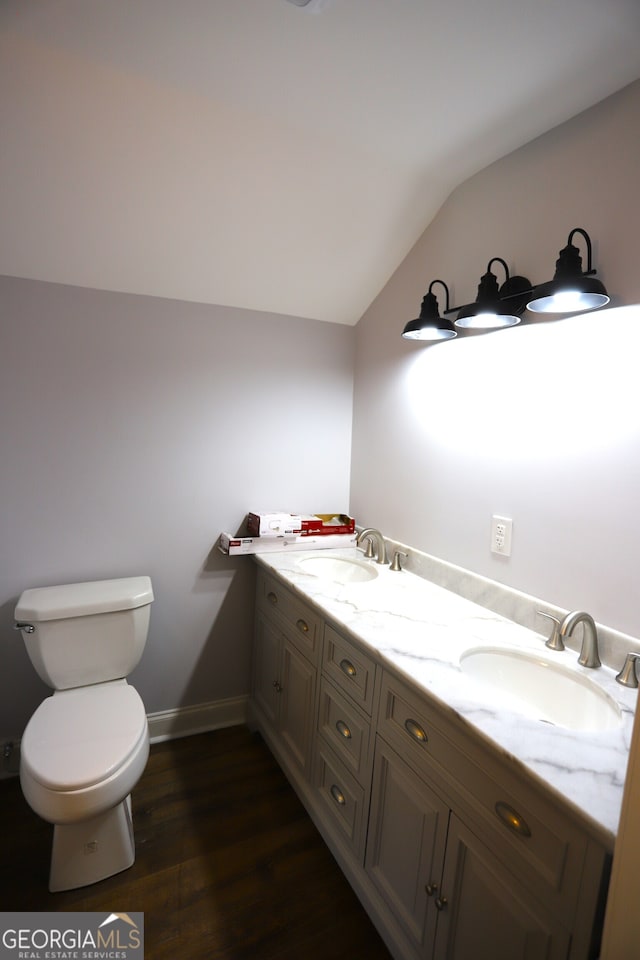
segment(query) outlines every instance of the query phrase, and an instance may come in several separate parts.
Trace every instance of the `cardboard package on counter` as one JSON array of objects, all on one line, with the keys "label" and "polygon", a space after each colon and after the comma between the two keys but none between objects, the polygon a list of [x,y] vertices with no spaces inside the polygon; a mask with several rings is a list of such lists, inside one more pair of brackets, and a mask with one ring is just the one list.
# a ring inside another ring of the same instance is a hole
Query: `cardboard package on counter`
[{"label": "cardboard package on counter", "polygon": [[309,534],[295,534],[284,536],[267,536],[253,537],[233,536],[227,533],[221,533],[219,541],[219,550],[228,556],[266,553],[284,551],[306,551],[320,549],[350,547],[356,545],[356,537],[355,533],[321,534],[317,535]]},{"label": "cardboard package on counter", "polygon": [[299,535],[302,531],[302,516],[283,512],[267,512],[261,513],[251,512],[247,515],[246,524],[248,534],[253,537],[279,537],[291,535]]},{"label": "cardboard package on counter", "polygon": [[278,537],[296,535],[307,537],[316,536],[331,536],[343,534],[353,534],[355,530],[355,520],[347,515],[338,513],[330,514],[298,515],[274,512],[266,513],[250,512],[247,517],[247,532],[254,537]]}]

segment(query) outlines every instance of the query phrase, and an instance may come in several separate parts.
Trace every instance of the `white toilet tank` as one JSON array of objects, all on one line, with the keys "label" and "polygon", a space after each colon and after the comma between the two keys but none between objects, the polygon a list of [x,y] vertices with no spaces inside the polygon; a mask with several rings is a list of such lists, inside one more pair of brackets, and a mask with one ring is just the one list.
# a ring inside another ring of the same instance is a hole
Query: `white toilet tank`
[{"label": "white toilet tank", "polygon": [[127,677],[139,662],[146,642],[153,591],[150,577],[142,576],[28,589],[22,593],[15,610],[15,618],[22,631],[28,654],[36,670],[45,683],[57,691]]}]

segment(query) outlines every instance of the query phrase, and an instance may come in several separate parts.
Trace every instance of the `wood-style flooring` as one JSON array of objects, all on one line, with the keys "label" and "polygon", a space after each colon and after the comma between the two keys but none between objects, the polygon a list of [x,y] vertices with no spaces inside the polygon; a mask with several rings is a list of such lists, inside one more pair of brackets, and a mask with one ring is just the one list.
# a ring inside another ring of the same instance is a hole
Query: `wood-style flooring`
[{"label": "wood-style flooring", "polygon": [[131,869],[95,885],[52,895],[47,888],[52,827],[32,813],[22,795],[17,778],[0,782],[0,811],[3,833],[0,845],[0,911],[144,911],[146,960],[342,960],[390,960],[389,954],[290,785],[261,738],[240,726],[154,745],[146,770],[132,796],[137,860]]}]

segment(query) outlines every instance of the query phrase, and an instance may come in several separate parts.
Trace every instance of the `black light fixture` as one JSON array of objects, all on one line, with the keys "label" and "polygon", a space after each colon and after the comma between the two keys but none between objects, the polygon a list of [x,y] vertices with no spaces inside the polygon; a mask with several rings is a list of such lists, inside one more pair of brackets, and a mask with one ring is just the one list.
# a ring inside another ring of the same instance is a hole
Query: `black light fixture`
[{"label": "black light fixture", "polygon": [[[458,316],[454,322],[456,327],[466,329],[486,330],[503,328],[518,324],[526,305],[526,294],[531,292],[531,284],[528,279],[518,276],[511,277],[506,263],[501,257],[493,257],[488,264],[486,273],[482,276],[478,288],[476,301],[459,309]],[[502,265],[506,274],[506,280],[500,288],[496,275],[492,272],[491,267],[496,261]]]},{"label": "black light fixture", "polygon": [[[610,300],[603,283],[592,276],[597,272],[592,267],[592,250],[590,238],[582,228],[574,228],[569,234],[567,246],[560,251],[553,280],[537,286],[533,292],[533,297],[527,305],[528,310],[538,313],[571,313],[591,310],[606,305]],[[583,271],[581,257],[578,248],[571,243],[575,234],[580,234],[585,240],[587,251],[587,270]]]},{"label": "black light fixture", "polygon": [[434,284],[440,284],[444,287],[446,299],[445,313],[450,311],[448,286],[442,281],[437,279],[431,282],[427,293],[423,299],[419,317],[407,323],[402,333],[403,338],[412,340],[431,341],[437,341],[451,339],[457,337],[457,332],[449,320],[445,319],[440,316],[437,298],[432,291]]}]

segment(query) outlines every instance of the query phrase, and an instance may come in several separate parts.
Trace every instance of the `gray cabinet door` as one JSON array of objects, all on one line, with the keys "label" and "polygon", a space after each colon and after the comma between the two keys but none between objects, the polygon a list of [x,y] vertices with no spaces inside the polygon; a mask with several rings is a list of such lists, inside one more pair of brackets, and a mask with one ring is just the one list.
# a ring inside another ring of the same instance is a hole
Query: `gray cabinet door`
[{"label": "gray cabinet door", "polygon": [[298,650],[288,639],[284,637],[282,649],[280,677],[280,701],[279,726],[282,739],[291,756],[307,777],[310,777],[312,739],[314,730],[314,714],[316,669]]},{"label": "gray cabinet door", "polygon": [[442,874],[449,815],[449,807],[379,738],[376,746],[369,827],[365,865],[367,873],[396,918],[402,925],[415,946],[417,955],[430,954],[438,913],[435,903],[437,886]]},{"label": "gray cabinet door", "polygon": [[567,960],[570,940],[568,933],[521,887],[516,879],[493,857],[490,850],[452,813],[449,826],[446,858],[438,904],[438,915],[433,960],[477,960],[484,957],[493,960]]},{"label": "gray cabinet door", "polygon": [[266,720],[276,729],[280,702],[278,687],[281,683],[279,679],[280,669],[282,634],[271,622],[259,614],[256,619],[253,658],[253,699]]},{"label": "gray cabinet door", "polygon": [[315,700],[316,668],[300,652],[284,633],[269,619],[259,614],[256,620],[253,666],[253,698],[263,717],[273,729],[290,758],[306,776],[310,776]]}]

